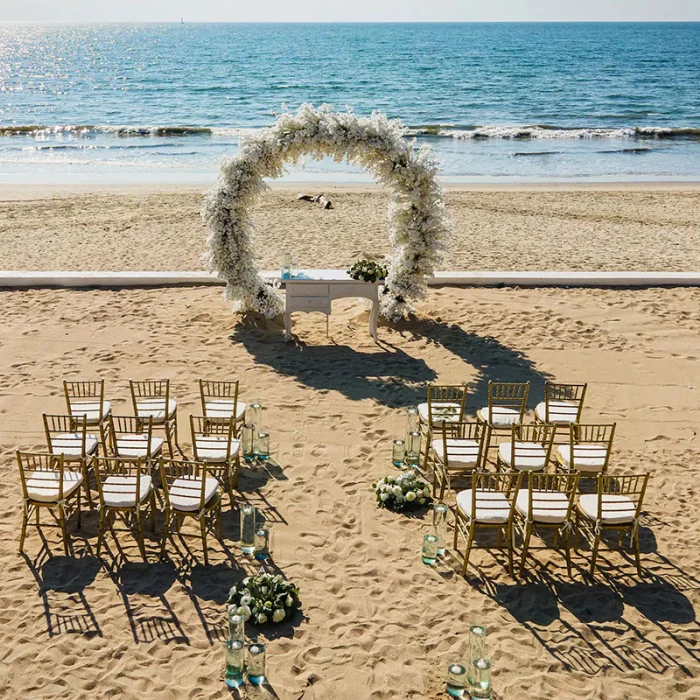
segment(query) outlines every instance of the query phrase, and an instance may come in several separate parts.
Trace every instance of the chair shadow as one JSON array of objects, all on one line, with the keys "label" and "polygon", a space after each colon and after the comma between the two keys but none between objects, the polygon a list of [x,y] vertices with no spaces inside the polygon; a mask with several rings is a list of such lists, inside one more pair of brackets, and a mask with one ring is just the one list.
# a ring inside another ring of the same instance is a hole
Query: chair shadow
[{"label": "chair shadow", "polygon": [[[34,577],[38,587],[38,593],[42,601],[49,638],[65,633],[81,634],[86,637],[104,636],[85,595],[84,589],[93,583],[102,566],[102,562],[90,553],[80,557],[52,555],[47,541],[41,533],[42,548],[33,560],[23,551],[22,556]],[[79,605],[75,612],[69,614],[54,612],[52,608],[52,594],[59,594],[61,607],[73,604],[76,598]]]},{"label": "chair shadow", "polygon": [[[394,344],[384,341],[378,344],[378,351],[362,352],[343,345],[310,346],[298,340],[294,343],[282,343],[277,326],[251,314],[245,314],[229,337],[231,341],[241,343],[257,362],[268,365],[281,375],[292,377],[299,383],[314,389],[337,391],[352,400],[372,399],[391,408],[419,403],[425,397],[425,385],[436,380],[439,374],[423,360],[409,354]],[[400,336],[412,340],[424,340],[441,346],[475,368],[479,374],[472,386],[472,399],[480,406],[487,404],[488,380],[542,383],[551,376],[537,369],[534,363],[522,352],[504,345],[495,338],[466,331],[456,324],[448,324],[429,318],[413,316],[393,324],[392,330]],[[534,391],[530,399],[533,404],[538,401]]]}]

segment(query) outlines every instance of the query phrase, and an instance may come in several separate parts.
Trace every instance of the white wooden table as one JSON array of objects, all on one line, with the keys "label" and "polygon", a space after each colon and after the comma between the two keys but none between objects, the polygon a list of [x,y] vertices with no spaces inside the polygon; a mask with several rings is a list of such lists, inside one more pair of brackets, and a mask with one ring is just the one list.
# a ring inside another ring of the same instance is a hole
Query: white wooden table
[{"label": "white wooden table", "polygon": [[291,314],[295,312],[320,312],[325,314],[328,328],[328,318],[331,313],[331,301],[342,298],[365,298],[373,302],[369,320],[369,329],[373,339],[377,341],[377,324],[379,309],[379,301],[378,296],[379,284],[354,280],[344,271],[337,270],[303,269],[296,278],[286,278],[281,280],[285,285],[286,292],[285,311],[285,341],[291,338],[292,322]]}]

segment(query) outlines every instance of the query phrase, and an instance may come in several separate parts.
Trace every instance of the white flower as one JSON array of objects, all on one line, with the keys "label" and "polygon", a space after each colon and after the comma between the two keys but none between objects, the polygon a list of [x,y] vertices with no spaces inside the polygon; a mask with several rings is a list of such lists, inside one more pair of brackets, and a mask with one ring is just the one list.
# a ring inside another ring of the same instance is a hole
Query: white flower
[{"label": "white flower", "polygon": [[416,498],[416,493],[412,491],[408,491],[410,492],[407,492],[405,497],[407,501],[411,502],[415,500]]},{"label": "white flower", "polygon": [[257,617],[257,622],[258,624],[262,624],[266,623],[268,619],[266,614],[262,613],[260,613]]},{"label": "white flower", "polygon": [[393,488],[393,492],[394,496],[399,497],[397,496],[402,496],[402,490],[400,486],[394,486]]},{"label": "white flower", "polygon": [[248,621],[250,619],[251,615],[251,610],[249,606],[245,605],[243,605],[237,609],[237,614],[242,615],[244,619],[244,621]]},{"label": "white flower", "polygon": [[269,591],[269,588],[266,586],[262,586],[260,590],[262,595],[267,595]]},{"label": "white flower", "polygon": [[423,489],[423,495],[426,499],[427,498],[430,496],[430,491],[428,487],[427,487]]},{"label": "white flower", "polygon": [[285,601],[285,605],[288,607],[292,607],[293,603],[294,603],[293,599],[291,595],[288,595]]},{"label": "white flower", "polygon": [[387,476],[386,478],[385,476],[386,483],[391,484],[393,484],[395,480],[395,477],[391,476]]},{"label": "white flower", "polygon": [[389,494],[387,493],[383,493],[380,495],[380,499],[382,502],[386,502],[388,500],[389,496]]},{"label": "white flower", "polygon": [[246,594],[242,596],[240,600],[240,604],[243,606],[249,606],[252,601],[252,599],[250,595]]},{"label": "white flower", "polygon": [[285,617],[286,614],[283,608],[278,608],[274,610],[272,618],[273,622],[277,623],[282,621]]}]

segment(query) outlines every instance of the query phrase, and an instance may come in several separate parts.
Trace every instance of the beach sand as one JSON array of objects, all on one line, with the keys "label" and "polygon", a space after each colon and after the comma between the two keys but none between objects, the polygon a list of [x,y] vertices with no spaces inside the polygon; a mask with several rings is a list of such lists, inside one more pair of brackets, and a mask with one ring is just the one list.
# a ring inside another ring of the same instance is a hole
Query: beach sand
[{"label": "beach sand", "polygon": [[[637,185],[608,186],[447,187],[446,200],[454,225],[450,254],[439,268],[446,270],[615,270],[700,271],[700,187],[696,185]],[[207,232],[200,218],[203,188],[152,186],[93,187],[28,185],[24,186],[0,186],[0,270],[198,270]],[[293,251],[302,267],[344,268],[363,253],[388,254],[387,193],[377,187],[337,185],[286,185],[274,188],[256,204],[251,215],[259,233],[257,245],[260,269],[278,269],[285,251]],[[331,211],[295,199],[298,192],[329,194],[336,207]]]},{"label": "beach sand", "polygon": [[[197,377],[240,378],[243,399],[262,397],[276,461],[266,471],[242,471],[241,500],[250,500],[272,522],[274,563],[301,588],[302,612],[293,624],[258,632],[268,643],[268,676],[277,696],[285,700],[443,698],[446,663],[463,655],[469,623],[484,622],[493,666],[495,699],[695,700],[700,692],[700,489],[700,344],[700,289],[595,290],[431,289],[415,320],[379,327],[380,346],[371,342],[361,301],[336,301],[327,339],[322,315],[299,315],[295,328],[300,342],[284,345],[279,323],[240,322],[215,288],[116,291],[5,291],[0,293],[0,468],[5,487],[0,495],[0,696],[8,698],[230,698],[222,684],[224,600],[231,583],[257,567],[235,550],[236,515],[225,508],[222,544],[211,543],[209,568],[170,545],[171,562],[158,562],[156,539],[148,540],[149,563],[143,563],[128,533],[95,559],[96,514],[84,514],[84,531],[73,534],[77,559],[65,559],[55,532],[47,531],[51,556],[31,529],[24,558],[18,554],[20,491],[14,449],[42,449],[41,412],[63,412],[61,380],[102,376],[116,413],[127,412],[128,378],[171,377],[186,452],[188,412],[197,412]],[[572,580],[560,554],[538,551],[528,563],[526,580],[515,581],[506,574],[503,555],[476,550],[465,581],[452,554],[433,569],[420,563],[420,544],[430,517],[410,517],[377,509],[370,483],[391,471],[390,444],[404,429],[403,407],[421,400],[427,383],[470,382],[469,413],[484,403],[487,380],[530,380],[532,404],[540,400],[547,379],[589,383],[584,419],[619,424],[611,471],[652,473],[640,533],[646,578],[639,580],[630,559],[603,551],[596,583],[584,578],[589,552],[577,556]],[[470,233],[454,267],[582,268],[595,260],[605,268],[697,269],[697,193],[664,194],[643,207],[641,193],[587,194],[583,197],[487,193],[449,197]],[[134,193],[3,204],[5,266],[53,268],[193,268],[202,240],[195,195],[138,195]],[[309,249],[314,264],[345,264],[347,254],[382,238],[383,196],[338,196],[336,212],[322,212],[274,193],[269,208],[255,214],[291,223],[296,206],[319,230]],[[349,210],[356,217],[333,247],[326,236]],[[482,220],[499,223],[494,250],[476,230]],[[7,211],[15,211],[18,241],[7,243]],[[685,230],[678,252],[657,239]],[[640,244],[623,256],[620,246],[635,229]],[[541,238],[526,247],[524,227],[535,233],[542,222]],[[296,247],[304,230],[298,224],[292,240]],[[189,544],[196,555],[202,546],[195,537]],[[558,230],[560,246],[546,237]]]}]

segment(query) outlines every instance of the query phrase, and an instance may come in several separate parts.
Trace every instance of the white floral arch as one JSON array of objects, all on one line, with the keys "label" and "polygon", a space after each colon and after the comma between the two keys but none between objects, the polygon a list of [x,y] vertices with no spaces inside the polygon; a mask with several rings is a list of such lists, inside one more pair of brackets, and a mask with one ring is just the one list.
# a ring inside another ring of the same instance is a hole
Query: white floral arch
[{"label": "white floral arch", "polygon": [[415,152],[412,142],[405,138],[407,131],[399,120],[388,120],[384,113],[374,112],[371,117],[358,117],[351,111],[337,112],[327,104],[315,109],[311,104],[303,104],[296,113],[281,113],[274,125],[241,138],[240,152],[222,163],[217,185],[206,194],[202,215],[210,231],[203,260],[209,269],[227,282],[224,297],[235,302],[234,310],[259,312],[271,318],[283,311],[283,301],[277,290],[260,276],[255,260],[253,226],[248,209],[267,187],[263,179],[283,176],[285,163],[296,163],[304,154],[318,160],[327,155],[339,162],[344,158],[367,169],[378,181],[390,190],[389,218],[392,253],[389,259],[389,273],[380,297],[381,313],[389,319],[396,320],[406,315],[411,308],[410,302],[423,298],[426,291],[425,276],[431,276],[445,249],[450,228],[444,205],[441,188],[436,179],[437,163],[430,148],[423,147]]}]

